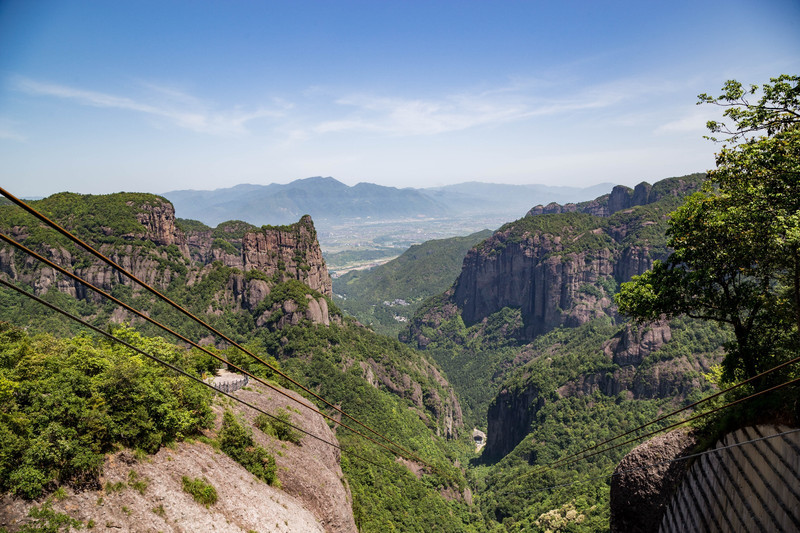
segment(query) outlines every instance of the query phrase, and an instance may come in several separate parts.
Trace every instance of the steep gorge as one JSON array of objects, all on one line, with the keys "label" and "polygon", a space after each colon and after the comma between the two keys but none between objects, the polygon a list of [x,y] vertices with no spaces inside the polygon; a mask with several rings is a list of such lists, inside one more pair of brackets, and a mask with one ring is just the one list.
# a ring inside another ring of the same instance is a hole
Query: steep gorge
[{"label": "steep gorge", "polygon": [[[602,503],[603,487],[596,487],[598,500],[578,499],[587,503],[559,511],[548,497],[527,502],[502,496],[510,484],[526,494],[557,478],[533,481],[523,465],[542,465],[637,424],[639,420],[695,399],[713,387],[704,377],[720,359],[727,334],[723,329],[687,319],[644,325],[631,324],[618,314],[613,298],[620,284],[649,269],[655,260],[668,257],[665,234],[670,213],[703,182],[703,175],[691,175],[630,188],[618,186],[608,195],[583,204],[536,206],[523,218],[505,225],[466,254],[459,277],[450,289],[424,303],[400,339],[429,352],[441,364],[456,387],[470,423],[486,429],[487,437],[479,462],[489,466],[483,510],[500,522],[508,521],[519,531],[542,526],[535,521],[557,511],[573,515],[586,523],[608,524],[608,510]],[[598,476],[602,462],[621,459],[621,450],[580,469]]]}]

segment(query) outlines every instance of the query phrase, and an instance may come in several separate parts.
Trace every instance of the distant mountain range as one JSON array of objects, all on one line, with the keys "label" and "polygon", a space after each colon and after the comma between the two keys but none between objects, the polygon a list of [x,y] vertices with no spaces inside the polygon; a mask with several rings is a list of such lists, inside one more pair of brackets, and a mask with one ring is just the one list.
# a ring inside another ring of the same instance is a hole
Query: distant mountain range
[{"label": "distant mountain range", "polygon": [[247,184],[213,190],[180,190],[167,192],[162,195],[173,203],[178,217],[198,220],[212,226],[228,220],[243,220],[257,225],[294,223],[304,214],[310,214],[316,223],[330,224],[367,220],[383,221],[396,219],[458,217],[467,215],[480,216],[505,216],[509,219],[518,218],[536,204],[579,202],[592,199],[608,191],[611,185],[607,183],[585,188],[539,185],[512,185],[472,182],[433,188],[398,188],[366,183],[349,186],[331,177],[313,177],[284,184],[257,185]]}]

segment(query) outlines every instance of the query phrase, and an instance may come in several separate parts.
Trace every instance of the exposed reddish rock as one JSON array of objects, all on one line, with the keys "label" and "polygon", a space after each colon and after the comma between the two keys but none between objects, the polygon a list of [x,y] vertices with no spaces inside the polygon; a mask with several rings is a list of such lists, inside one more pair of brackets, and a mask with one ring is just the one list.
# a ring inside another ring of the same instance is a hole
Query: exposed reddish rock
[{"label": "exposed reddish rock", "polygon": [[[173,205],[162,198],[152,195],[138,205],[127,204],[136,208],[136,219],[142,230],[116,236],[126,240],[112,244],[98,243],[99,251],[144,282],[164,291],[178,276],[186,275],[185,284],[190,287],[202,280],[212,269],[215,262],[240,270],[231,274],[224,292],[214,296],[218,305],[231,305],[235,309],[253,310],[269,295],[272,285],[290,280],[297,280],[327,297],[332,297],[332,285],[311,218],[305,215],[298,223],[287,226],[257,228],[246,223],[234,221],[220,225],[220,230],[202,229],[184,232],[176,225]],[[53,288],[77,298],[100,301],[101,297],[87,290],[83,284],[56,275],[54,270],[29,257],[24,258],[25,268],[20,271],[15,263],[17,251],[7,246],[0,248],[0,270],[14,279],[32,286],[37,294],[42,294]],[[90,283],[110,293],[117,284],[133,285],[132,281],[104,263],[92,260],[87,263],[83,252],[73,255],[68,249],[58,246],[48,246],[38,251],[59,265],[73,269],[76,274]],[[288,316],[282,323],[297,323],[305,317],[315,323],[328,325],[331,321],[326,300],[311,298],[303,316]],[[29,233],[26,227],[13,227],[11,233],[18,240],[24,240]],[[159,245],[155,247],[127,242],[134,239]],[[214,238],[215,233],[225,235],[224,239]],[[247,275],[252,270],[259,271],[259,275]],[[111,236],[111,228],[107,228],[106,237]],[[127,318],[127,314],[118,314],[119,318]],[[173,245],[172,250],[163,248]]]},{"label": "exposed reddish rock", "polygon": [[256,269],[270,276],[277,275],[284,281],[288,279],[296,279],[328,297],[332,297],[332,283],[318,243],[314,226],[310,216],[306,215],[297,223],[290,226],[272,227],[266,226],[260,231],[246,233],[242,241],[243,270],[247,271]]},{"label": "exposed reddish rock", "polygon": [[[329,315],[327,302],[323,297],[315,298],[310,295],[305,295],[307,305],[302,310],[299,303],[292,300],[274,303],[272,307],[264,311],[256,320],[256,325],[260,327],[267,326],[274,330],[279,330],[285,327],[298,325],[304,320],[309,320],[312,324],[328,325],[332,322],[341,323],[340,317],[333,317]],[[277,314],[278,319],[274,318]]]},{"label": "exposed reddish rock", "polygon": [[[186,240],[183,232],[178,231],[175,225],[175,213],[174,208],[171,203],[163,199],[159,198],[162,202],[155,204],[150,201],[136,207],[140,210],[137,214],[137,220],[144,228],[144,234],[137,237],[146,239],[163,246],[174,244],[181,246],[186,245]],[[131,201],[127,205],[134,205]]]}]

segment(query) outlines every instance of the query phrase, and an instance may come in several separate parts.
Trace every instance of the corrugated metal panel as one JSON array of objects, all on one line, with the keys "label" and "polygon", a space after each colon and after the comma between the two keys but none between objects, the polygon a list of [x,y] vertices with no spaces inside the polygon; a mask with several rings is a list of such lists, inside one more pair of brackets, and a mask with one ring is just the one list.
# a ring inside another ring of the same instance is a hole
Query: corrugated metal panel
[{"label": "corrugated metal panel", "polygon": [[746,442],[785,432],[791,428],[776,426],[756,426],[742,429],[727,435],[716,447],[720,451],[702,456],[692,467],[670,503],[661,522],[659,533],[707,532],[711,533],[724,532],[800,532],[800,432],[753,442]]}]

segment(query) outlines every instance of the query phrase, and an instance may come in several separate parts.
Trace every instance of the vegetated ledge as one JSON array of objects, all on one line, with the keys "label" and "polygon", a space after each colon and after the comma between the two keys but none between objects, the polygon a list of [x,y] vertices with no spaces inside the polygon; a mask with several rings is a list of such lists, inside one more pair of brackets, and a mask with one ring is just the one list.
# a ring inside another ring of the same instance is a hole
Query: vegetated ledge
[{"label": "vegetated ledge", "polygon": [[[232,459],[207,443],[191,441],[160,449],[155,455],[145,455],[126,450],[109,455],[104,462],[100,488],[96,490],[75,490],[65,485],[45,499],[30,501],[4,494],[0,499],[0,527],[13,532],[32,520],[28,516],[31,509],[46,507],[88,525],[131,531],[215,531],[236,533],[264,529],[288,533],[297,531],[347,533],[356,532],[352,509],[352,500],[340,467],[339,450],[305,435],[299,445],[280,441],[253,428],[254,441],[274,454],[282,490],[261,481]],[[252,384],[235,395],[270,413],[288,412],[292,423],[333,443],[338,443],[335,436],[322,417],[260,384]],[[205,507],[182,489],[183,476],[203,479],[217,490],[217,503]],[[214,408],[217,415],[216,428],[220,427],[223,412],[228,409],[251,424],[256,412],[237,403],[223,398]],[[294,392],[285,392],[303,403],[309,403]],[[217,431],[208,431],[207,435],[212,438]]]}]

